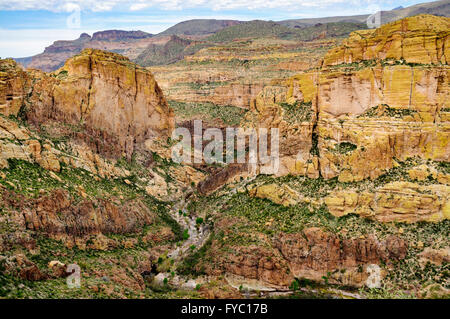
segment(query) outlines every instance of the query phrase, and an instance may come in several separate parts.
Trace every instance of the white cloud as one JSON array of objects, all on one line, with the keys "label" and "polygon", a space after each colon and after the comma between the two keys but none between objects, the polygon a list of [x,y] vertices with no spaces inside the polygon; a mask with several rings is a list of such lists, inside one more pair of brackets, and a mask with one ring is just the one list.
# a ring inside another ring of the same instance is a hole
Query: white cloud
[{"label": "white cloud", "polygon": [[114,9],[123,9],[133,11],[137,11],[152,7],[159,9],[172,10],[178,10],[192,8],[207,8],[215,10],[246,9],[252,10],[257,9],[273,9],[277,8],[297,10],[304,8],[322,8],[345,4],[351,6],[366,7],[371,4],[388,5],[410,2],[405,0],[318,0],[252,0],[137,0],[109,0],[105,1],[87,0],[0,0],[0,10],[47,10],[59,12],[63,11],[67,11],[68,6],[79,5],[82,10],[87,10],[96,12],[103,11],[110,11]]}]

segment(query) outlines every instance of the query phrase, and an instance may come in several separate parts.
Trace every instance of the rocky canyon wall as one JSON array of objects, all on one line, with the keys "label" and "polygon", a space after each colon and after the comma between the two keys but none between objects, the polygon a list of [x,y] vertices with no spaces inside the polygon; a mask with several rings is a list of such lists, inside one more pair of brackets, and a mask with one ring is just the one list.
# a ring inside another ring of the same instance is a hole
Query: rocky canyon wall
[{"label": "rocky canyon wall", "polygon": [[[386,25],[374,31],[355,32],[339,47],[330,51],[318,67],[290,78],[284,86],[265,88],[252,104],[252,112],[246,116],[245,125],[257,127],[278,127],[280,131],[281,167],[277,175],[302,175],[314,178],[336,179],[342,183],[350,183],[374,180],[411,158],[445,164],[450,158],[449,130],[450,108],[450,69],[446,58],[450,53],[447,43],[450,36],[450,19],[423,15],[406,19]],[[379,219],[415,220],[448,218],[448,204],[445,199],[449,195],[448,174],[436,171],[433,167],[429,167],[427,176],[442,185],[430,191],[436,198],[437,211],[418,218],[404,215],[386,216]],[[389,193],[398,191],[405,202],[410,195],[420,197],[420,190],[414,186],[391,185]],[[417,180],[415,171],[421,171],[421,167],[414,167],[409,182]],[[408,210],[413,216],[420,210],[414,205]],[[386,213],[386,207],[374,210]]]},{"label": "rocky canyon wall", "polygon": [[12,70],[6,74],[0,97],[3,101],[2,113],[6,115],[17,115],[21,110],[26,111],[27,121],[37,127],[48,124],[63,123],[67,125],[79,126],[84,129],[74,133],[102,155],[117,157],[124,155],[129,158],[137,148],[141,147],[146,140],[150,139],[170,136],[174,124],[173,114],[152,74],[131,62],[126,58],[117,54],[91,49],[87,49],[68,60],[62,68],[50,74],[35,70],[27,72],[21,70],[11,61],[3,62],[4,67]]}]

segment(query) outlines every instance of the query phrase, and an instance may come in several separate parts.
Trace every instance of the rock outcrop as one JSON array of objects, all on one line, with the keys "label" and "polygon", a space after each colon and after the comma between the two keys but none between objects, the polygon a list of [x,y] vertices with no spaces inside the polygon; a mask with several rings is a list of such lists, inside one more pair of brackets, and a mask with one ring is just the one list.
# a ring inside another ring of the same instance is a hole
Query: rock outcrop
[{"label": "rock outcrop", "polygon": [[275,241],[275,245],[279,250],[282,256],[288,261],[290,269],[294,276],[298,278],[306,278],[317,281],[322,281],[324,276],[329,282],[342,285],[361,286],[365,285],[368,277],[367,267],[372,264],[377,264],[381,261],[389,263],[399,260],[405,257],[407,252],[407,244],[402,240],[394,236],[390,237],[385,240],[381,241],[371,236],[365,239],[342,240],[337,236],[323,231],[317,228],[310,228],[304,230],[303,234],[286,234],[282,235]]},{"label": "rock outcrop", "polygon": [[[278,127],[280,131],[281,166],[278,175],[303,175],[312,178],[321,177],[328,179],[337,177],[339,182],[348,183],[377,178],[396,166],[398,161],[403,161],[413,157],[439,162],[450,162],[449,125],[450,68],[447,64],[450,18],[422,15],[405,19],[385,25],[378,29],[353,33],[343,45],[330,51],[317,69],[294,76],[276,90],[267,86],[254,101],[244,125],[256,127]],[[438,202],[435,211],[424,208],[427,213],[419,213],[423,218],[392,216],[378,217],[387,220],[414,220],[447,218],[444,212],[445,202]],[[439,198],[447,198],[449,188],[441,187]],[[447,176],[442,176],[439,181],[445,181]]]},{"label": "rock outcrop", "polygon": [[323,65],[328,66],[348,63],[352,63],[365,60],[404,60],[408,63],[415,63],[424,64],[437,63],[448,64],[450,57],[449,37],[450,33],[450,23],[448,19],[436,19],[435,17],[427,15],[421,15],[396,21],[377,29],[371,30],[358,31],[351,34],[349,38],[338,48],[330,50],[324,58]]},{"label": "rock outcrop", "polygon": [[245,109],[249,109],[253,100],[265,86],[278,84],[282,78],[294,75],[300,71],[306,70],[319,61],[323,56],[322,52],[334,46],[339,40],[331,38],[311,41],[289,40],[282,40],[274,38],[259,38],[242,41],[235,41],[225,45],[217,45],[204,48],[192,55],[185,56],[182,63],[150,67],[168,100],[183,102],[213,103],[222,106],[233,106]]},{"label": "rock outcrop", "polygon": [[114,52],[118,52],[132,59],[137,57],[153,40],[153,35],[145,32],[139,31],[106,30],[94,33],[92,37],[83,32],[78,39],[72,40],[64,40],[56,41],[51,45],[45,48],[44,52],[31,57],[20,59],[15,59],[19,62],[22,63],[24,67],[42,70],[45,72],[52,72],[63,66],[66,60],[81,52],[84,48],[89,48],[106,50]]},{"label": "rock outcrop", "polygon": [[357,192],[349,190],[345,191],[338,191],[327,196],[324,201],[333,215],[340,217],[351,213],[355,213],[362,216],[372,218],[382,222],[399,221],[407,222],[428,221],[432,222],[441,221],[445,219],[450,219],[450,202],[447,197],[450,192],[450,187],[446,185],[437,185],[423,186],[408,182],[393,182],[371,191]]},{"label": "rock outcrop", "polygon": [[[291,285],[295,278],[302,279],[307,279],[323,283],[357,287],[365,286],[370,273],[370,265],[378,264],[383,262],[389,265],[405,257],[408,250],[408,245],[404,240],[394,236],[381,240],[373,236],[365,238],[342,239],[337,235],[312,226],[299,233],[291,234],[281,233],[273,238],[272,248],[265,245],[261,246],[252,245],[248,246],[233,246],[233,253],[227,254],[220,249],[219,243],[215,242],[212,248],[213,262],[220,265],[221,269],[228,274],[242,277],[241,282],[253,280],[263,287],[271,289],[285,289]],[[383,270],[380,274],[380,280],[387,274]]]},{"label": "rock outcrop", "polygon": [[288,186],[286,185],[267,184],[251,189],[249,192],[250,196],[258,197],[259,198],[268,199],[275,203],[285,206],[288,206],[296,204],[299,202],[300,196],[297,192],[293,190]]},{"label": "rock outcrop", "polygon": [[38,127],[42,125],[60,123],[83,128],[82,132],[73,132],[97,152],[110,157],[119,157],[125,154],[129,159],[133,152],[141,147],[146,140],[157,138],[166,138],[170,135],[174,125],[173,114],[152,74],[148,71],[137,66],[121,55],[91,49],[87,49],[66,62],[62,68],[50,75],[37,71],[25,72],[14,66],[12,61],[1,63],[14,71],[7,73],[7,84],[2,91],[1,99],[6,100],[3,113],[17,115],[22,107],[26,110],[28,121]]},{"label": "rock outcrop", "polygon": [[0,60],[0,113],[7,116],[12,115],[17,115],[24,104],[30,91],[30,82],[31,80],[27,73],[20,68],[13,60],[9,59]]},{"label": "rock outcrop", "polygon": [[4,192],[2,196],[5,205],[19,212],[18,220],[23,219],[19,222],[26,230],[42,232],[55,239],[63,240],[69,246],[77,245],[81,247],[86,247],[86,242],[94,240],[90,248],[99,249],[107,249],[110,242],[104,235],[111,234],[132,234],[142,230],[144,226],[154,224],[156,217],[155,212],[150,211],[148,207],[139,200],[135,200],[120,204],[100,199],[94,202],[89,199],[76,204],[65,190],[57,190],[50,195],[41,197],[35,200],[27,200],[9,192]]},{"label": "rock outcrop", "polygon": [[[162,283],[165,274],[202,274],[226,281],[235,288],[249,282],[255,290],[290,289],[313,281],[325,285],[365,287],[374,267],[383,281],[382,293],[392,288],[415,293],[426,287],[421,296],[447,295],[445,268],[449,262],[448,222],[450,218],[449,125],[450,118],[448,48],[449,18],[418,16],[383,26],[379,30],[354,33],[343,45],[329,52],[317,67],[283,81],[274,79],[253,99],[260,87],[253,90],[235,80],[215,90],[222,102],[250,108],[241,124],[245,128],[280,128],[280,170],[268,177],[264,166],[251,171],[245,164],[230,165],[223,169],[199,164],[204,171],[171,162],[168,138],[174,126],[174,116],[152,74],[120,55],[88,48],[71,58],[56,72],[49,74],[35,70],[24,71],[11,60],[0,60],[0,276],[26,281],[49,280],[66,276],[67,265],[75,261],[81,263],[85,283],[80,293],[106,295],[131,296],[129,291],[147,293],[146,281],[158,271]],[[113,31],[94,35],[95,41],[117,41],[125,34]],[[184,245],[191,254],[184,261],[172,258]],[[187,236],[203,247],[177,242]],[[2,291],[15,290],[15,279],[7,285]],[[135,33],[135,41],[142,40],[145,34]],[[92,41],[89,36],[83,35],[79,41]],[[231,58],[217,54],[217,60]],[[174,219],[187,228],[184,232]],[[201,83],[206,75],[199,71]],[[187,285],[198,288],[194,280]]]}]

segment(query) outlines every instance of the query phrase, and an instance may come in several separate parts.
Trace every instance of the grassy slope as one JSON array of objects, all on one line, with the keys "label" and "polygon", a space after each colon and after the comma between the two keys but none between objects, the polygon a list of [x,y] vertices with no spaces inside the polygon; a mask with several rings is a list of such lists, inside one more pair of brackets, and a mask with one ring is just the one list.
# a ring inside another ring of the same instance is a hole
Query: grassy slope
[{"label": "grassy slope", "polygon": [[257,20],[226,28],[207,38],[210,42],[219,42],[219,43],[232,41],[236,39],[244,38],[276,37],[281,39],[310,40],[317,38],[326,31],[327,36],[344,36],[355,30],[366,28],[365,24],[359,23],[345,22],[341,22],[317,25],[298,29],[294,28],[290,28],[277,23]]},{"label": "grassy slope", "polygon": [[[381,289],[361,288],[360,293],[370,298],[396,298],[415,297],[404,293],[412,287],[425,287],[431,284],[440,284],[448,289],[450,274],[449,264],[444,263],[440,266],[428,264],[424,267],[420,264],[417,255],[424,249],[415,247],[418,242],[423,242],[425,247],[441,248],[449,246],[450,221],[446,220],[438,223],[383,223],[360,217],[354,214],[347,215],[339,218],[330,214],[326,206],[314,207],[307,201],[288,207],[281,206],[268,200],[251,197],[247,191],[239,192],[234,194],[226,189],[200,198],[189,206],[190,214],[200,214],[206,220],[227,220],[226,225],[233,225],[225,230],[216,227],[211,239],[220,245],[221,254],[233,254],[237,247],[254,245],[271,249],[271,242],[279,233],[298,233],[306,228],[317,227],[338,235],[342,238],[359,238],[363,236],[374,235],[381,240],[393,234],[403,239],[410,245],[406,258],[395,263],[384,280]],[[322,178],[314,179],[298,176],[288,176],[277,178],[261,175],[247,185],[245,181],[234,184],[232,189],[241,189],[246,186],[276,183],[282,185],[287,185],[307,198],[317,199],[322,198],[334,190],[340,188],[375,189],[393,181],[408,180],[407,172],[411,164],[409,161],[401,163],[400,167],[391,170],[373,181],[368,180],[352,183],[341,183],[334,179],[326,180]],[[185,260],[179,271],[186,273],[200,273],[217,259],[209,250],[209,245],[204,250],[197,252]],[[441,162],[433,164],[437,166],[442,166]],[[448,165],[441,169],[448,170]],[[431,180],[423,183],[432,183]]]}]

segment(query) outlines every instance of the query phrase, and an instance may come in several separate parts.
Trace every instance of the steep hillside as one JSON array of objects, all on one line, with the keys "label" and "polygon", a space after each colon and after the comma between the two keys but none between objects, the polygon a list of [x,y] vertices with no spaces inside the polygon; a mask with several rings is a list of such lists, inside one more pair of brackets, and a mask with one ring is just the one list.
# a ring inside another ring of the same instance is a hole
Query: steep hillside
[{"label": "steep hillside", "polygon": [[241,21],[233,20],[226,20],[204,19],[195,19],[181,22],[175,25],[160,33],[159,35],[209,35],[227,27],[235,25],[242,23]]},{"label": "steep hillside", "polygon": [[375,30],[370,30],[353,33],[343,44],[343,46],[331,50],[326,56],[324,60],[324,65],[328,66],[348,63],[359,62],[363,60],[391,60],[396,61],[401,60],[405,63],[414,64],[447,64],[449,56],[447,42],[448,44],[449,26],[448,19],[434,19],[433,16],[426,15],[422,15],[411,19],[405,19],[389,24],[391,28],[382,28]]},{"label": "steep hillside", "polygon": [[[194,254],[179,271],[225,275],[229,284],[255,290],[276,290],[334,286],[361,288],[358,293],[367,297],[440,297],[450,295],[447,266],[450,259],[449,222],[450,162],[449,119],[450,69],[447,62],[450,19],[421,15],[392,23],[363,34],[355,33],[341,46],[330,51],[316,69],[298,74],[282,84],[265,87],[255,100],[241,125],[246,127],[265,128],[277,127],[280,131],[280,169],[276,175],[266,175],[262,164],[254,174],[244,168],[228,167],[200,183],[198,189],[201,194],[191,207],[191,214],[214,220],[214,231],[208,247],[202,255]],[[365,289],[373,265],[380,267],[381,287],[375,290]]]},{"label": "steep hillside", "polygon": [[177,61],[182,60],[185,56],[193,54],[203,48],[212,45],[204,42],[195,41],[191,40],[183,39],[175,35],[170,37],[170,40],[163,44],[151,44],[136,58],[133,61],[140,65],[144,66],[163,65],[173,63]]},{"label": "steep hillside", "polygon": [[[151,73],[132,63],[123,56],[98,50],[86,49],[66,62],[63,68],[52,74],[35,71],[25,72],[12,60],[0,60],[0,296],[11,298],[102,298],[150,297],[171,292],[150,290],[148,284],[160,254],[183,240],[183,228],[170,216],[171,201],[179,199],[183,192],[196,185],[203,175],[194,169],[173,163],[170,159],[170,150],[167,140],[172,128],[172,113]],[[82,289],[69,289],[66,283],[68,264],[77,264],[81,267]]]},{"label": "steep hillside", "polygon": [[258,20],[256,20],[229,27],[224,29],[207,38],[208,41],[215,42],[229,42],[237,39],[274,37],[287,40],[309,41],[319,38],[342,36],[346,36],[353,31],[366,28],[366,25],[361,23],[348,23],[344,22],[324,24],[319,24],[312,26],[308,26],[302,29],[288,28],[277,23]]},{"label": "steep hillside", "polygon": [[[448,0],[442,0],[438,1],[435,1],[423,3],[404,8],[402,7],[387,11],[381,11],[381,23],[384,24],[404,18],[421,14],[428,14],[440,16],[450,17],[450,4]],[[320,23],[347,22],[365,23],[369,15],[357,15],[355,16],[342,16],[318,18],[296,19],[277,21],[279,24],[293,28],[295,27],[299,28]]]},{"label": "steep hillside", "polygon": [[152,37],[153,35],[146,32],[140,31],[134,31],[112,30],[104,30],[106,31],[102,31],[96,32],[94,33],[91,40],[94,41],[124,41],[132,39],[143,39]]},{"label": "steep hillside", "polygon": [[258,20],[255,20],[226,28],[207,38],[210,42],[227,42],[232,41],[236,39],[247,38],[274,37],[286,36],[284,37],[294,36],[295,31],[280,25],[274,22]]},{"label": "steep hillside", "polygon": [[[258,21],[227,28],[235,31],[223,33],[230,40],[201,50],[172,65],[143,68],[120,54],[87,48],[67,60],[61,68],[51,73],[22,69],[12,59],[0,60],[0,298],[208,298],[279,297],[281,293],[294,298],[449,298],[450,294],[450,129],[450,18],[421,14],[384,25],[378,29],[354,31],[344,40],[337,37],[321,37],[308,41],[285,39],[284,26]],[[172,161],[172,130],[177,126],[193,131],[192,119],[206,120],[205,127],[279,128],[279,171],[267,171],[272,162],[257,165],[254,170],[245,164],[179,164]],[[173,35],[166,51],[161,52],[170,60],[173,53],[186,51],[193,43]],[[65,281],[71,263],[80,266],[81,288],[70,290]],[[113,31],[95,36],[103,43],[113,43],[124,34]],[[52,49],[72,50],[71,43],[61,43]],[[258,38],[239,38],[242,30]],[[151,37],[136,41],[162,41]]]},{"label": "steep hillside", "polygon": [[61,67],[67,59],[79,53],[85,48],[89,48],[100,49],[110,51],[117,53],[123,54],[131,58],[137,57],[149,44],[153,42],[153,35],[142,31],[132,31],[108,30],[94,33],[92,37],[85,33],[81,34],[79,38],[75,40],[60,41],[56,41],[44,50],[44,52],[35,56],[21,59],[16,59],[17,62],[21,63],[26,67],[38,69],[47,72],[53,71]]}]

